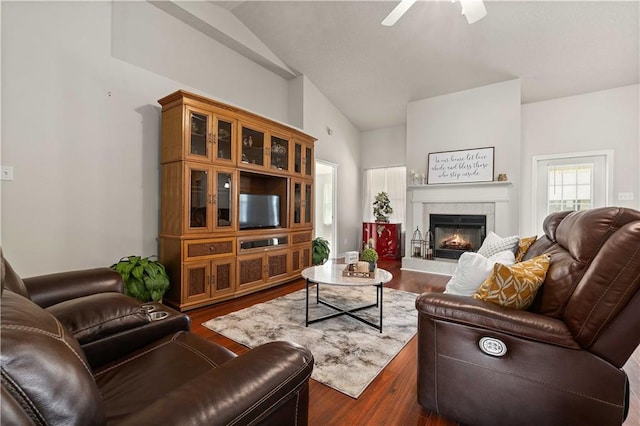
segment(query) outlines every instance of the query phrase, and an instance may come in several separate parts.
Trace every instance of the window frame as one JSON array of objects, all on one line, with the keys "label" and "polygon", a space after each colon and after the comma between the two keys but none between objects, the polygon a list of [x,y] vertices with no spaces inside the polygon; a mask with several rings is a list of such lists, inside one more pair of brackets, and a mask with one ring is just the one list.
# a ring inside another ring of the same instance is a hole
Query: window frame
[{"label": "window frame", "polygon": [[[607,206],[613,205],[613,178],[614,150],[596,150],[591,151],[549,154],[532,156],[532,170],[531,215],[531,232],[539,234],[542,230],[542,223],[538,223],[538,211],[539,209],[538,196],[541,189],[540,178],[538,171],[538,166],[541,161],[547,161],[561,160],[572,161],[584,158],[587,163],[586,158],[591,157],[604,157],[604,205]],[[592,192],[597,184],[594,179],[592,187]],[[593,207],[601,207],[597,205]]]}]

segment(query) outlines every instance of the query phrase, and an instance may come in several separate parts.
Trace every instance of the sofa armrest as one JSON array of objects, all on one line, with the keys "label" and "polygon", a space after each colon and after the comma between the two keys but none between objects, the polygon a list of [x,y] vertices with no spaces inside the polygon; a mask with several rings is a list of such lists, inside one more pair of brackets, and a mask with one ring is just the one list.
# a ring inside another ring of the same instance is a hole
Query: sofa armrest
[{"label": "sofa armrest", "polygon": [[112,292],[124,293],[124,286],[121,275],[108,267],[92,269],[51,274],[22,279],[29,292],[29,296],[35,303],[44,308],[48,307],[67,300],[99,293]]},{"label": "sofa armrest", "polygon": [[163,311],[169,313],[165,319],[148,321],[138,326],[125,329],[117,333],[109,335],[103,338],[85,343],[81,345],[91,367],[96,369],[152,343],[167,335],[171,335],[177,332],[190,330],[190,318],[186,315],[157,302],[149,302],[144,305],[153,305],[156,311]]},{"label": "sofa armrest", "polygon": [[436,293],[425,293],[416,298],[416,308],[420,314],[439,320],[447,321],[509,334],[527,339],[569,348],[580,349],[566,325],[560,320],[527,311],[506,308],[490,302],[479,300],[464,296]]},{"label": "sofa armrest", "polygon": [[55,316],[67,329],[81,345],[98,340],[103,339],[108,336],[145,325],[151,321],[138,300],[120,293],[110,292],[97,294],[71,299],[51,306],[45,309]]},{"label": "sofa armrest", "polygon": [[276,424],[280,425],[306,424],[308,413],[308,383],[313,367],[313,357],[307,349],[293,343],[285,342],[271,342],[255,348],[229,361],[176,389],[126,420],[126,424],[136,425],[148,423],[149,419],[162,419],[163,424]]}]

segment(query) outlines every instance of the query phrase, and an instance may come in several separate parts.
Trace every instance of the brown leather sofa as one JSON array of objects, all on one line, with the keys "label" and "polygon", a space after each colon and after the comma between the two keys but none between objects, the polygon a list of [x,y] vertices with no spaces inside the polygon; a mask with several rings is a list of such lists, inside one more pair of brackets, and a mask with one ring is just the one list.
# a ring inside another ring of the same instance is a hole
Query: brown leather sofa
[{"label": "brown leather sofa", "polygon": [[153,322],[140,303],[122,294],[123,285],[120,276],[107,268],[50,275],[22,280],[2,257],[0,276],[2,280],[1,315],[1,424],[99,425],[104,424],[209,424],[260,424],[291,425],[308,424],[308,382],[313,366],[313,356],[304,348],[288,342],[274,342],[255,348],[240,356],[189,331],[189,317],[156,303],[155,307],[169,312],[169,317]]},{"label": "brown leather sofa", "polygon": [[[425,292],[417,298],[418,320],[418,400],[421,405],[452,420],[471,425],[620,425],[627,415],[629,390],[627,376],[622,367],[640,342],[640,211],[611,207],[578,212],[553,213],[545,219],[544,234],[527,251],[525,260],[544,253],[552,255],[550,268],[532,306],[524,311],[506,308],[492,303],[461,296]],[[498,355],[505,348],[507,353]]]}]

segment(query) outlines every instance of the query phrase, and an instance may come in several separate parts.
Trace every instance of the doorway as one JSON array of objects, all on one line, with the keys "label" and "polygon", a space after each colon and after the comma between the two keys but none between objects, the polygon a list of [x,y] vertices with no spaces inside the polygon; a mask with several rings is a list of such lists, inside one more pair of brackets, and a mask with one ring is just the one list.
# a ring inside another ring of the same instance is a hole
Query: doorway
[{"label": "doorway", "polygon": [[315,160],[315,199],[314,226],[314,237],[321,237],[325,239],[329,242],[330,252],[330,258],[336,258],[338,255],[336,247],[337,237],[337,229],[335,221],[337,204],[336,199],[337,164],[319,160]]}]

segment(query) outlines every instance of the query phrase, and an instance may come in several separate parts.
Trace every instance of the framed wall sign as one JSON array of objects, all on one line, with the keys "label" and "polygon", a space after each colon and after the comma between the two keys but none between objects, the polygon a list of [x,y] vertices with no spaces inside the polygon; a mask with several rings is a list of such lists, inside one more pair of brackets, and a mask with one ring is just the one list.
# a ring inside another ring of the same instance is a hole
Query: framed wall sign
[{"label": "framed wall sign", "polygon": [[427,184],[433,184],[461,183],[474,182],[488,182],[493,181],[494,167],[494,147],[479,148],[463,150],[429,153],[427,165]]}]

